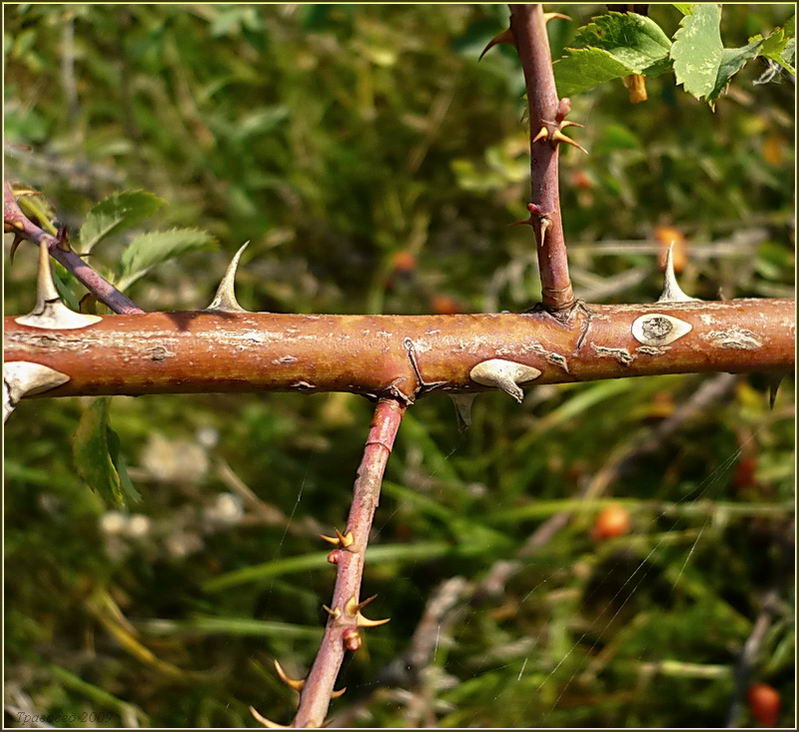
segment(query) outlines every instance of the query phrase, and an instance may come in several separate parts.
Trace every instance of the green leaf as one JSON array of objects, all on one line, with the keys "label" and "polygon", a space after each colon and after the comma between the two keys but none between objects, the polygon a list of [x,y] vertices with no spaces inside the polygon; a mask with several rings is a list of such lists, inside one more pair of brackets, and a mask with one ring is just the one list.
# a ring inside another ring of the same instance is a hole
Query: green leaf
[{"label": "green leaf", "polygon": [[558,93],[562,96],[569,96],[592,88],[602,83],[634,73],[624,64],[616,59],[608,51],[592,48],[590,49],[566,49],[568,55],[554,63],[554,72]]},{"label": "green leaf", "polygon": [[120,278],[117,287],[123,291],[153,267],[170,259],[191,251],[212,246],[215,241],[213,236],[207,232],[190,228],[181,228],[167,231],[160,231],[144,234],[135,238],[122,254]]},{"label": "green leaf", "polygon": [[[764,39],[760,50],[760,54],[778,63],[790,73],[795,75],[794,61],[795,53],[795,16],[791,16],[783,28],[776,28],[768,37]],[[750,38],[750,42],[760,39],[760,35]]]},{"label": "green leaf", "polygon": [[757,56],[763,41],[754,41],[743,47],[734,49],[722,49],[721,60],[718,68],[716,82],[713,88],[707,95],[707,100],[712,104],[718,97],[728,86],[732,77],[740,70],[747,61]]},{"label": "green leaf", "polygon": [[680,12],[684,15],[689,14],[694,8],[695,4],[674,4],[673,6]]},{"label": "green leaf", "polygon": [[81,477],[86,481],[91,489],[108,501],[119,507],[124,507],[128,499],[139,497],[126,475],[124,486],[111,454],[115,453],[119,463],[119,440],[108,424],[111,397],[98,397],[90,403],[83,413],[74,435],[73,444],[73,455],[76,468]]},{"label": "green leaf", "polygon": [[578,30],[574,43],[576,48],[599,48],[607,51],[617,60],[631,69],[631,73],[644,73],[646,69],[669,55],[671,41],[656,23],[648,17],[634,13],[623,13],[611,12],[595,18],[592,22]]},{"label": "green leaf", "polygon": [[163,199],[145,191],[139,190],[131,190],[113,194],[101,201],[90,210],[80,230],[80,244],[82,253],[89,252],[98,243],[105,238],[137,224],[149,217],[165,203]]},{"label": "green leaf", "polygon": [[134,486],[129,476],[127,469],[127,464],[121,450],[121,442],[117,433],[108,425],[107,429],[108,437],[109,455],[119,477],[120,486],[127,500],[134,501],[140,500],[141,496]]},{"label": "green leaf", "polygon": [[566,96],[586,90],[604,82],[632,74],[646,74],[651,75],[663,72],[669,67],[669,53],[671,42],[657,24],[648,17],[632,13],[627,14],[612,12],[593,19],[593,22],[579,29],[572,48],[566,49],[564,56],[553,65],[559,94]]},{"label": "green leaf", "polygon": [[722,59],[723,49],[720,32],[721,8],[715,4],[697,4],[692,7],[682,20],[671,48],[671,55],[678,84],[683,84],[685,90],[697,98],[707,97],[715,89]]}]

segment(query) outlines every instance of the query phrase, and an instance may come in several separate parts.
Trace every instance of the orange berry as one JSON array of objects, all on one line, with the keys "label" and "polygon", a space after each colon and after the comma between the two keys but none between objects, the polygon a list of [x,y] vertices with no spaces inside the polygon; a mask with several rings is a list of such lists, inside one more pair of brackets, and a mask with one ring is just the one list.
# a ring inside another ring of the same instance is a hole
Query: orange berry
[{"label": "orange berry", "polygon": [[776,727],[778,722],[780,707],[780,695],[778,691],[768,684],[762,683],[757,683],[750,686],[747,694],[750,712],[762,727]]},{"label": "orange berry", "polygon": [[762,153],[764,160],[771,165],[780,165],[784,162],[785,156],[785,145],[784,140],[780,135],[772,134],[767,137],[763,144]]},{"label": "orange berry", "polygon": [[755,484],[755,473],[757,465],[756,457],[743,458],[738,464],[733,479],[733,484],[737,487],[741,488],[750,487]]},{"label": "orange berry", "polygon": [[687,262],[687,244],[684,236],[680,230],[672,226],[658,226],[654,233],[654,237],[660,243],[659,265],[661,269],[665,269],[666,263],[666,258],[669,246],[673,244],[673,258],[674,268],[676,273],[682,273]]},{"label": "orange berry", "polygon": [[405,273],[409,273],[415,270],[417,265],[415,256],[407,250],[401,250],[393,253],[391,260],[392,268],[396,271]]},{"label": "orange berry", "polygon": [[462,309],[458,303],[451,297],[444,295],[438,295],[432,298],[432,308],[435,313],[440,314],[456,314],[462,312]]},{"label": "orange berry", "polygon": [[581,170],[575,170],[571,176],[571,184],[577,188],[584,189],[591,189],[593,186],[592,181],[585,171]]},{"label": "orange berry", "polygon": [[598,515],[595,521],[592,531],[592,537],[596,540],[600,541],[618,537],[628,533],[630,529],[630,517],[628,512],[622,505],[612,505],[603,509]]}]

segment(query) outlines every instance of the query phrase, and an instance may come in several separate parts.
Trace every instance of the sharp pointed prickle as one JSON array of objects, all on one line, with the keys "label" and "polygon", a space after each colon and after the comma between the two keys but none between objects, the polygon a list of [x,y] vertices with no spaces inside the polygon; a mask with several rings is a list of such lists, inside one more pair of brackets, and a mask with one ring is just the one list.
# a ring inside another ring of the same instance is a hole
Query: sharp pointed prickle
[{"label": "sharp pointed prickle", "polygon": [[551,140],[555,143],[565,143],[574,147],[586,154],[589,152],[582,146],[574,140],[564,134],[558,129],[553,132],[551,136]]},{"label": "sharp pointed prickle", "polygon": [[361,610],[373,601],[378,595],[374,595],[359,603],[353,595],[347,602],[345,606],[345,612],[351,617],[355,618],[357,627],[376,627],[388,623],[391,618],[376,620],[368,619],[362,615]]},{"label": "sharp pointed prickle", "polygon": [[14,265],[13,264],[15,253],[20,244],[26,239],[18,233],[15,233],[11,246],[9,255],[10,261],[10,265]]},{"label": "sharp pointed prickle", "polygon": [[45,243],[40,243],[38,276],[37,281],[37,301],[36,305],[31,313],[14,319],[17,323],[31,327],[47,329],[76,329],[86,327],[102,320],[101,316],[79,313],[72,311],[61,302],[52,277],[49,250]]},{"label": "sharp pointed prickle", "polygon": [[332,609],[325,605],[322,605],[322,607],[328,614],[328,615],[334,619],[338,619],[341,615],[341,610],[338,608]]},{"label": "sharp pointed prickle", "polygon": [[377,627],[386,624],[390,622],[391,618],[380,619],[376,620],[368,619],[359,613],[356,617],[356,622],[359,627]]},{"label": "sharp pointed prickle", "polygon": [[698,299],[689,296],[682,291],[677,281],[674,269],[673,256],[673,242],[667,251],[666,264],[664,276],[664,288],[657,302],[673,302],[698,301]]},{"label": "sharp pointed prickle", "polygon": [[44,392],[70,381],[69,376],[43,365],[37,363],[24,361],[9,361],[3,363],[3,379],[2,390],[3,412],[3,422],[5,422],[18,403],[24,396]]},{"label": "sharp pointed prickle", "polygon": [[541,216],[540,220],[539,237],[539,246],[543,246],[545,238],[546,231],[550,228],[551,224],[551,220],[546,216]]},{"label": "sharp pointed prickle", "polygon": [[361,610],[373,602],[377,598],[377,594],[376,594],[359,603],[353,595],[347,602],[345,606],[345,611],[352,617],[356,617]]},{"label": "sharp pointed prickle", "polygon": [[463,432],[471,426],[471,413],[476,394],[462,394],[460,395],[449,395],[455,407],[458,420],[459,428]]},{"label": "sharp pointed prickle", "polygon": [[542,126],[537,134],[532,138],[532,144],[542,139],[547,139],[549,135],[549,131],[546,126]]},{"label": "sharp pointed prickle", "polygon": [[498,388],[513,397],[517,402],[521,403],[525,394],[518,384],[527,383],[539,377],[542,372],[534,367],[504,359],[489,359],[478,364],[471,369],[470,378],[478,384]]},{"label": "sharp pointed prickle", "polygon": [[335,529],[336,536],[332,537],[324,535],[319,535],[323,540],[337,547],[348,549],[354,542],[354,537],[351,531],[347,531],[345,535],[337,529]]},{"label": "sharp pointed prickle", "polygon": [[553,12],[543,13],[545,23],[547,23],[554,19],[561,19],[571,21],[571,17],[561,13]]},{"label": "sharp pointed prickle", "polygon": [[297,692],[300,692],[303,688],[305,684],[305,679],[294,679],[288,676],[277,659],[274,659],[274,665],[277,673],[281,681]]},{"label": "sharp pointed prickle", "polygon": [[291,729],[291,725],[281,725],[268,719],[262,715],[252,706],[250,706],[249,710],[253,717],[266,728],[275,729]]},{"label": "sharp pointed prickle", "polygon": [[769,408],[773,411],[776,400],[779,387],[784,378],[784,374],[780,374],[770,378],[769,383]]},{"label": "sharp pointed prickle", "polygon": [[514,40],[512,32],[510,28],[507,29],[490,40],[479,56],[478,61],[482,60],[483,56],[493,47],[499,44],[504,43],[514,44]]},{"label": "sharp pointed prickle", "polygon": [[585,125],[580,123],[568,120],[565,120],[560,123],[559,127],[562,129],[569,127],[585,128]]},{"label": "sharp pointed prickle", "polygon": [[334,690],[331,694],[331,699],[335,699],[339,698],[345,694],[347,690],[347,687],[344,687],[338,690]]},{"label": "sharp pointed prickle", "polygon": [[240,248],[233,257],[219,285],[215,295],[212,301],[205,309],[207,311],[230,312],[248,312],[238,303],[235,293],[235,278],[241,256],[244,251],[250,242],[248,241]]}]

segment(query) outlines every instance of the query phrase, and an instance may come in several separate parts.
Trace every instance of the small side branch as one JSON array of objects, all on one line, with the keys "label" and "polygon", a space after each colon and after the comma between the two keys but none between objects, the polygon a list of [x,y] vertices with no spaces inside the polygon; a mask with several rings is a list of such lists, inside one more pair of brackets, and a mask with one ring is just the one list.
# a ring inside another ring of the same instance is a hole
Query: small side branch
[{"label": "small side branch", "polygon": [[524,73],[530,120],[532,202],[528,207],[531,214],[530,221],[538,243],[537,251],[542,288],[542,301],[545,308],[553,313],[571,308],[575,301],[568,270],[567,255],[561,220],[558,173],[558,142],[566,141],[574,143],[561,132],[570,107],[568,99],[558,100],[551,60],[545,17],[540,4],[511,4],[511,30]]},{"label": "small side branch", "polygon": [[4,185],[4,230],[15,234],[18,239],[26,239],[38,244],[44,244],[48,249],[51,256],[59,262],[79,280],[98,301],[102,302],[115,312],[121,314],[140,314],[145,312],[92,268],[75,253],[64,246],[60,239],[49,234],[31,221],[22,211],[17,202],[10,184],[6,181]]},{"label": "small side branch", "polygon": [[303,686],[298,709],[293,727],[320,727],[325,719],[336,680],[346,652],[357,650],[361,644],[360,629],[381,622],[365,619],[360,611],[365,604],[359,600],[366,548],[375,511],[378,504],[383,476],[405,408],[400,402],[392,399],[380,399],[377,404],[353,490],[353,499],[346,529],[328,559],[338,567],[332,602],[328,611],[330,615],[317,657]]}]

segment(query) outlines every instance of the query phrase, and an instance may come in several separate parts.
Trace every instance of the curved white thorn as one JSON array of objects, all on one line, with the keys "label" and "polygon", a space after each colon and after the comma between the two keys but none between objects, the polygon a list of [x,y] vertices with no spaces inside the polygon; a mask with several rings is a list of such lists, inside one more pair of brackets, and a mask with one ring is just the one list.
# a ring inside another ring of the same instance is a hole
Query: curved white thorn
[{"label": "curved white thorn", "polygon": [[15,318],[15,322],[26,326],[47,329],[76,329],[86,327],[102,320],[101,316],[75,312],[71,310],[61,301],[53,281],[50,263],[50,254],[47,245],[42,242],[39,246],[39,262],[37,280],[37,301],[35,307],[29,314]]},{"label": "curved white thorn", "polygon": [[539,377],[542,373],[539,369],[516,362],[504,359],[490,359],[480,363],[473,367],[470,373],[470,378],[477,383],[487,386],[498,388],[513,397],[517,402],[521,403],[525,394],[518,384],[527,383]]},{"label": "curved white thorn", "polygon": [[698,301],[698,299],[689,296],[680,288],[675,275],[673,260],[673,249],[674,245],[673,241],[669,246],[667,254],[664,278],[664,288],[657,302],[675,302]]},{"label": "curved white thorn", "polygon": [[15,361],[3,363],[3,384],[2,388],[3,408],[3,422],[5,422],[18,403],[24,396],[43,392],[56,387],[69,381],[69,376],[41,364],[24,361]]},{"label": "curved white thorn", "polygon": [[248,240],[236,253],[232,259],[219,285],[215,295],[212,301],[204,310],[208,311],[231,312],[250,312],[241,307],[236,298],[235,291],[235,278],[239,263],[240,257],[250,242]]}]

